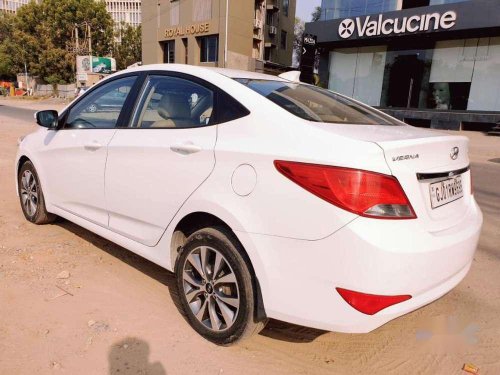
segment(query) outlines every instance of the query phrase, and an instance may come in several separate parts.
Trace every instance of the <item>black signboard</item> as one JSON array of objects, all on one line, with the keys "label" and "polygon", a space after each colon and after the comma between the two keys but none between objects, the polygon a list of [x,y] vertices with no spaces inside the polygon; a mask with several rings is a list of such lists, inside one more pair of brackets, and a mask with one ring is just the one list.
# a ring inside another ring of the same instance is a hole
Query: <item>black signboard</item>
[{"label": "black signboard", "polygon": [[300,62],[300,67],[301,75],[300,80],[303,82],[312,84],[314,81],[314,69],[316,53],[317,36],[309,34],[304,34],[302,42],[302,54]]}]

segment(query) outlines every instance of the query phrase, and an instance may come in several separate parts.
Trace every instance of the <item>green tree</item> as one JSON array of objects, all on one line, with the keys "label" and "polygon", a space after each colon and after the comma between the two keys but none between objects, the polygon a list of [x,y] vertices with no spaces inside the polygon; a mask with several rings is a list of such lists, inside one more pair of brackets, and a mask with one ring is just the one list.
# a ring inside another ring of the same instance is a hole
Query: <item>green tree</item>
[{"label": "green tree", "polygon": [[[48,83],[66,83],[74,81],[75,59],[76,54],[70,49],[74,42],[73,38],[75,25],[81,25],[86,22],[91,25],[93,55],[102,56],[108,55],[112,52],[113,40],[113,20],[107,11],[103,1],[85,0],[43,0],[38,3],[32,1],[19,9],[17,13],[10,21],[11,26],[6,39],[0,44],[0,68],[2,64],[2,56],[4,56],[3,61],[7,61],[6,54],[10,60],[10,73],[14,74],[24,71],[25,62],[29,72],[34,75],[38,75]],[[80,27],[79,37],[83,39],[83,27]]]},{"label": "green tree", "polygon": [[7,47],[11,41],[12,33],[12,15],[5,13],[0,13],[0,79],[12,79],[14,76],[12,72],[13,62]]},{"label": "green tree", "polygon": [[317,6],[311,15],[311,20],[312,22],[316,22],[320,20],[322,12],[322,10],[321,6]]},{"label": "green tree", "polygon": [[126,24],[122,24],[118,36],[121,41],[115,45],[115,57],[118,70],[124,69],[133,64],[142,61],[142,37],[141,26],[136,27]]}]

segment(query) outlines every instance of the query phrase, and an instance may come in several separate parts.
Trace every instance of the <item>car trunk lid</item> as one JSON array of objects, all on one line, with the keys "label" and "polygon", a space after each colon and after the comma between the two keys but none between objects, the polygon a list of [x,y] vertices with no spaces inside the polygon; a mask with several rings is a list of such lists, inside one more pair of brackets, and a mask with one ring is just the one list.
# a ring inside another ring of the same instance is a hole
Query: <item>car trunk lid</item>
[{"label": "car trunk lid", "polygon": [[[472,204],[471,195],[471,185],[468,154],[468,138],[404,125],[398,126],[377,126],[321,124],[317,125],[336,134],[363,141],[376,143],[383,151],[386,162],[392,173],[399,181],[410,201],[421,224],[430,232],[439,232],[452,227],[460,222]],[[460,198],[460,181],[463,194]]]}]

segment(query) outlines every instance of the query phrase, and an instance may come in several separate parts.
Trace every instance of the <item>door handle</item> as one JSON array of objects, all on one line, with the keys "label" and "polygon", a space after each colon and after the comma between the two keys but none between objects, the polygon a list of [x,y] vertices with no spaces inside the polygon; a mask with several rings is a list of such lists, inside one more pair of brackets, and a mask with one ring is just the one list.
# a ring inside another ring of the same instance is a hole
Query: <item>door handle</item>
[{"label": "door handle", "polygon": [[176,153],[183,155],[188,155],[196,153],[201,151],[202,149],[201,147],[193,144],[184,144],[180,145],[174,145],[170,147],[171,150]]},{"label": "door handle", "polygon": [[88,143],[84,145],[84,147],[86,150],[95,151],[103,147],[99,142],[95,141]]}]

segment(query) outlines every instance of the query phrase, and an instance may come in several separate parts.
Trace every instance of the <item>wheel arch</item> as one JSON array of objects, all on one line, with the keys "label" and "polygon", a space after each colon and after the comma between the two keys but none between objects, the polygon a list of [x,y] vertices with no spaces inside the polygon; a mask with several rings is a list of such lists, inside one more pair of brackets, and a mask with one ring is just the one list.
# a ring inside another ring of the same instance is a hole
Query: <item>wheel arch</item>
[{"label": "wheel arch", "polygon": [[185,215],[177,224],[172,234],[170,246],[170,254],[172,267],[175,271],[180,252],[188,237],[195,232],[201,229],[209,227],[218,227],[223,229],[232,237],[231,240],[235,241],[240,245],[239,247],[242,251],[242,255],[253,277],[253,281],[255,293],[254,297],[256,302],[255,318],[260,321],[267,318],[265,312],[261,289],[258,277],[253,264],[251,258],[246,249],[238,237],[229,224],[217,216],[207,212],[197,211]]}]

